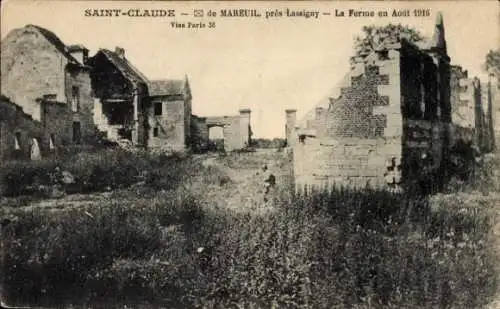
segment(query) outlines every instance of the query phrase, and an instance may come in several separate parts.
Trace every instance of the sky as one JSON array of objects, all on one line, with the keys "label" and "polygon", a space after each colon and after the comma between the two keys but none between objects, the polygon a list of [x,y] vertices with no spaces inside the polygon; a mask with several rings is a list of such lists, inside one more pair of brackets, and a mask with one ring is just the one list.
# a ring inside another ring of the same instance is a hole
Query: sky
[{"label": "sky", "polygon": [[[1,39],[13,29],[33,24],[52,30],[65,44],[84,44],[94,54],[100,47],[114,50],[115,46],[123,47],[127,58],[150,79],[182,78],[188,76],[193,96],[193,113],[200,116],[235,115],[240,108],[250,108],[252,129],[255,137],[284,137],[285,109],[295,108],[299,119],[312,108],[336,85],[348,70],[348,61],[353,52],[353,41],[364,25],[398,23],[416,28],[424,35],[432,36],[437,11],[442,11],[449,54],[453,65],[457,63],[469,71],[469,76],[485,76],[482,66],[487,51],[500,47],[499,1],[415,1],[409,2],[355,1],[329,2],[325,1],[291,2],[233,2],[93,1],[58,1],[9,0],[1,2]],[[85,9],[142,9],[176,9],[176,18],[106,17],[85,17]],[[334,11],[350,10],[388,10],[390,16],[393,9],[429,9],[430,17],[335,17]],[[263,14],[263,18],[244,18],[180,16],[180,12],[192,13],[194,9],[214,10],[219,14],[221,9],[234,9],[239,8],[256,8]],[[300,17],[265,18],[265,11],[285,9],[330,12],[330,16],[319,15],[319,19]],[[174,20],[180,23],[202,21],[207,25],[204,29],[172,28],[170,24]],[[215,21],[215,28],[208,28],[209,21]]]}]

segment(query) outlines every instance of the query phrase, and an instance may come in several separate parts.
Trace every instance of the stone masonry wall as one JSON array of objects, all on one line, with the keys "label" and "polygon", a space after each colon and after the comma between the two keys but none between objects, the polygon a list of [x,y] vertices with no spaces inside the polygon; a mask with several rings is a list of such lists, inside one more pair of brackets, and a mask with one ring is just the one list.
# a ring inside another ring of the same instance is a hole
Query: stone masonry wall
[{"label": "stone masonry wall", "polygon": [[495,112],[493,102],[494,104],[494,93],[493,89],[491,82],[481,82],[481,102],[480,102],[482,109],[484,122],[483,120],[483,140],[482,147],[484,152],[492,152],[495,148],[495,129],[494,131],[495,123]]},{"label": "stone masonry wall", "polygon": [[[149,140],[148,147],[154,149],[161,149],[173,151],[184,151],[186,147],[185,126],[185,103],[183,100],[169,101],[165,98],[153,100],[148,115],[150,129],[148,135]],[[154,115],[154,104],[160,101],[163,105],[162,109],[164,113],[160,116]],[[158,136],[154,136],[156,129],[158,133]]]},{"label": "stone masonry wall", "polygon": [[401,70],[402,88],[403,131],[403,153],[401,171],[404,181],[425,181],[430,182],[439,173],[447,160],[448,136],[450,117],[449,84],[450,84],[448,63],[440,56],[422,51],[409,44],[402,52]]},{"label": "stone masonry wall", "polygon": [[[73,122],[79,122],[81,127],[81,134],[82,142],[92,137],[95,133],[92,116],[93,110],[93,101],[89,71],[78,64],[69,63],[67,58],[35,27],[28,26],[12,31],[2,42],[1,59],[2,63],[1,86],[2,94],[8,97],[13,102],[21,107],[26,114],[50,127],[56,136],[64,136],[72,133]],[[74,87],[76,87],[80,110],[72,112],[71,117],[66,117],[66,111],[71,111],[71,103]],[[57,113],[53,107],[41,106],[48,100],[58,103]],[[51,124],[57,122],[61,128],[56,128]],[[66,139],[66,142],[70,143],[72,139]]]},{"label": "stone masonry wall", "polygon": [[251,132],[251,123],[250,125],[251,118],[250,120],[251,110],[249,109],[242,109],[239,111],[240,115],[240,122],[239,120],[240,127],[239,131],[240,141],[240,147],[241,149],[250,146]]},{"label": "stone masonry wall", "polygon": [[[36,138],[40,142],[44,138],[42,124],[28,115],[19,107],[7,100],[2,98],[0,101],[0,157],[2,160],[7,159],[28,159],[30,155],[31,139]],[[16,137],[17,139],[17,147],[16,147]]]},{"label": "stone masonry wall", "polygon": [[250,142],[251,128],[250,123],[250,119],[251,111],[248,109],[240,109],[239,115],[233,116],[225,116],[207,117],[206,120],[207,132],[210,127],[218,126],[223,128],[224,142],[224,147],[226,151],[230,151],[242,149],[249,146]]},{"label": "stone masonry wall", "polygon": [[36,103],[36,99],[48,94],[56,95],[54,99],[60,102],[66,102],[65,73],[65,68],[68,61],[63,55],[36,30],[30,27],[13,30],[1,43],[1,93],[23,108],[26,113],[32,116],[35,120],[39,120],[40,116],[40,106]]},{"label": "stone masonry wall", "polygon": [[42,110],[43,135],[43,141],[42,143],[47,149],[50,136],[52,136],[56,145],[68,145],[73,143],[73,133],[72,129],[73,113],[67,106],[65,103],[51,102],[41,102]]},{"label": "stone masonry wall", "polygon": [[[338,98],[331,98],[327,109],[316,107],[316,118],[308,121],[306,127],[295,131],[299,140],[293,145],[294,163],[294,174],[297,188],[304,185],[312,186],[336,183],[356,187],[369,185],[377,187],[401,184],[425,170],[425,175],[437,175],[446,160],[448,145],[450,121],[449,78],[450,72],[447,56],[421,50],[416,46],[403,40],[383,50],[373,51],[369,54],[353,58],[350,71]],[[292,125],[291,114],[287,112],[287,126]]]},{"label": "stone masonry wall", "polygon": [[492,106],[493,116],[492,114],[493,122],[493,129],[495,137],[495,146],[498,150],[500,146],[500,81],[500,77],[496,77],[492,76],[491,92],[492,94]]},{"label": "stone masonry wall", "polygon": [[218,126],[223,128],[224,148],[226,151],[230,151],[241,148],[240,127],[240,116],[219,116],[217,117],[207,117],[206,122],[208,129],[212,127]]},{"label": "stone masonry wall", "polygon": [[286,110],[285,111],[285,134],[288,148],[294,145],[295,145],[297,136],[296,131],[297,130],[296,125],[296,114],[297,110],[293,109],[288,109]]},{"label": "stone masonry wall", "polygon": [[375,138],[383,135],[386,124],[386,115],[380,114],[374,114],[373,108],[389,105],[389,98],[378,96],[377,85],[389,85],[389,75],[379,75],[379,67],[375,66],[367,66],[364,74],[351,77],[351,86],[341,88],[341,97],[327,110],[317,110],[317,117],[314,124],[318,138],[328,137],[335,138]]},{"label": "stone masonry wall", "polygon": [[495,93],[494,84],[481,82],[478,78],[469,78],[466,72],[461,67],[453,66],[450,83],[451,85],[452,127],[452,146],[460,141],[474,145],[483,152],[489,152],[495,150],[495,140],[498,136],[495,132],[495,100],[497,100]]},{"label": "stone masonry wall", "polygon": [[[40,101],[41,111],[41,121],[35,120],[29,115],[23,112],[22,108],[5,98],[0,98],[0,158],[5,159],[26,159],[30,158],[30,149],[33,137],[37,140],[42,156],[48,156],[56,152],[60,146],[70,145],[72,142],[71,122],[73,114],[67,109],[66,103]],[[15,140],[18,137],[18,145],[20,149],[16,149]]]},{"label": "stone masonry wall", "polygon": [[207,148],[209,138],[209,131],[207,126],[205,117],[198,117],[194,115],[191,115],[191,131],[190,146],[196,151],[201,151]]},{"label": "stone masonry wall", "polygon": [[357,187],[369,185],[377,187],[385,184],[384,176],[394,157],[399,162],[402,155],[402,118],[400,102],[400,56],[398,51],[392,50],[387,53],[374,54],[366,59],[355,61],[348,76],[346,85],[341,90],[341,96],[337,99],[332,101],[332,105],[329,110],[317,110],[316,119],[309,123],[309,129],[316,133],[316,137],[302,137],[293,147],[295,184],[297,188],[304,186],[328,185],[334,183]]},{"label": "stone masonry wall", "polygon": [[73,69],[68,68],[66,71],[66,86],[65,90],[66,96],[71,101],[72,95],[73,87],[77,87],[79,92],[79,110],[74,112],[71,108],[71,103],[67,102],[67,109],[71,112],[72,116],[68,121],[65,127],[71,127],[73,122],[80,122],[82,141],[90,139],[96,134],[96,128],[93,119],[94,100],[92,96],[91,79],[88,71],[77,68]]},{"label": "stone masonry wall", "polygon": [[361,187],[368,185],[374,186],[378,186],[382,185],[379,175],[383,174],[385,166],[385,157],[377,151],[377,142],[381,143],[381,140],[367,139],[349,139],[333,140],[327,141],[314,138],[306,138],[305,143],[300,143],[293,149],[294,165],[295,187],[300,190],[305,186],[330,186],[334,184]]},{"label": "stone masonry wall", "polygon": [[453,125],[451,134],[452,138],[451,144],[454,145],[460,140],[467,143],[475,143],[476,117],[476,110],[474,102],[474,87],[471,79],[469,79],[467,71],[458,66],[453,66],[451,72],[450,84],[451,90],[451,94],[450,98],[452,111],[452,121]]}]

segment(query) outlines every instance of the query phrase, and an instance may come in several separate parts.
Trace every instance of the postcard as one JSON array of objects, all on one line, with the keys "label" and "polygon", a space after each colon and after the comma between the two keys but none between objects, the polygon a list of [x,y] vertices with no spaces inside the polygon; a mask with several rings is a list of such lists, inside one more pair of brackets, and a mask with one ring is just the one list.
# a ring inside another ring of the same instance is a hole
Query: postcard
[{"label": "postcard", "polygon": [[1,305],[7,308],[354,308],[440,308],[500,308],[500,149],[500,2],[494,1],[148,1],[10,0],[1,3],[0,177]]}]

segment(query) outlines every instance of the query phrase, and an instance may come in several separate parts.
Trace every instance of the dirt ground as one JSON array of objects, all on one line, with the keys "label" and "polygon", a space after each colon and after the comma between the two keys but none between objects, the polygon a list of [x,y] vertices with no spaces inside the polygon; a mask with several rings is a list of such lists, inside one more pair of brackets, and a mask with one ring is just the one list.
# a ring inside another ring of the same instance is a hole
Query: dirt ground
[{"label": "dirt ground", "polygon": [[221,207],[228,208],[235,211],[243,211],[264,209],[268,206],[264,201],[264,177],[263,167],[267,166],[268,170],[276,177],[276,195],[278,191],[285,192],[291,187],[291,162],[289,162],[289,156],[284,152],[278,152],[274,149],[268,149],[250,153],[232,154],[226,157],[216,156],[202,158],[204,166],[211,166],[216,168],[228,176],[228,183],[224,186],[215,187],[208,194],[207,199]]}]

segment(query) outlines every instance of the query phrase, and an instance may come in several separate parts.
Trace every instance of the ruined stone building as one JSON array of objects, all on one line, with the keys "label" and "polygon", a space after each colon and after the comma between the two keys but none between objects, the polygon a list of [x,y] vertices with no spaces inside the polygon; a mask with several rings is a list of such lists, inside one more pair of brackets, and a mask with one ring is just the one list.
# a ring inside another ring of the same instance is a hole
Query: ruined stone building
[{"label": "ruined stone building", "polygon": [[63,103],[43,100],[39,100],[41,119],[37,120],[27,113],[18,105],[13,103],[6,97],[2,95],[0,97],[0,160],[12,158],[19,159],[30,159],[34,160],[39,159],[44,156],[48,156],[55,152],[58,147],[65,144],[71,143],[73,138],[71,130],[61,130],[61,128],[70,124],[73,118],[73,113],[69,111]]},{"label": "ruined stone building", "polygon": [[[149,147],[153,148],[179,151],[188,147],[192,147],[191,143],[192,139],[191,124],[192,116],[192,97],[187,77],[183,80],[154,80],[149,83],[149,107],[147,111],[149,121],[147,126],[151,129],[148,136],[149,140]],[[168,139],[168,143],[163,142]]]},{"label": "ruined stone building", "polygon": [[[300,121],[296,121],[296,110],[286,110],[286,136],[293,153],[294,175],[296,187],[339,184],[357,187],[371,186],[376,187],[398,186],[404,182],[418,179],[430,181],[434,178],[442,179],[446,178],[446,163],[449,158],[450,149],[456,141],[452,132],[470,131],[469,136],[483,140],[484,126],[488,121],[484,115],[484,103],[480,103],[469,94],[485,96],[484,91],[477,90],[479,85],[465,89],[467,76],[456,67],[451,67],[447,50],[443,17],[438,14],[433,38],[414,43],[402,37],[383,40],[371,50],[366,51],[351,59],[351,67],[339,87],[338,96],[331,96],[319,104]],[[463,122],[452,123],[461,114],[467,115]],[[467,110],[459,113],[455,107],[463,104]]]},{"label": "ruined stone building", "polygon": [[183,80],[155,80],[151,81],[128,61],[123,48],[117,47],[114,52],[104,49],[99,50],[88,62],[92,69],[91,76],[95,100],[94,120],[99,130],[106,133],[108,138],[112,140],[128,139],[133,145],[151,149],[158,149],[182,151],[189,147],[192,107],[192,97],[187,77]]},{"label": "ruined stone building", "polygon": [[[53,33],[43,28],[31,24],[23,28],[13,30],[1,41],[1,79],[2,109],[12,117],[18,117],[18,120],[8,119],[3,114],[0,134],[1,146],[3,155],[18,153],[18,144],[29,136],[37,136],[31,138],[30,144],[40,148],[45,152],[50,145],[57,146],[63,144],[80,144],[95,133],[92,119],[93,101],[91,97],[91,90],[90,69],[85,63],[88,51],[83,46],[67,46]],[[40,126],[44,127],[43,134],[31,132],[31,129]],[[20,137],[16,140],[7,137],[14,136]]]},{"label": "ruined stone building", "polygon": [[239,115],[203,117],[193,116],[192,121],[192,130],[194,139],[193,143],[201,143],[202,149],[204,144],[205,146],[209,140],[209,132],[211,128],[217,127],[222,128],[222,137],[224,144],[224,151],[230,151],[244,149],[250,146],[251,142],[252,131],[250,123],[251,123],[251,109],[244,108],[239,110]]},{"label": "ruined stone building", "polygon": [[109,139],[116,140],[123,139],[130,140],[133,145],[145,147],[152,150],[167,151],[182,151],[193,148],[196,144],[208,142],[208,131],[210,127],[217,126],[223,127],[226,150],[233,150],[246,147],[249,143],[250,110],[241,110],[240,115],[234,116],[210,117],[199,117],[192,114],[192,94],[187,76],[183,79],[150,80],[146,77],[126,59],[124,49],[117,47],[114,51],[101,49],[87,62],[92,68],[91,76],[94,93],[94,120],[99,130],[106,133]]},{"label": "ruined stone building", "polygon": [[495,131],[497,113],[494,107],[498,105],[499,98],[495,81],[482,82],[476,77],[470,78],[467,71],[459,66],[452,66],[450,83],[451,87],[452,127],[452,138],[453,142],[462,141],[472,144],[482,152],[490,152],[496,149],[495,141],[496,135]]},{"label": "ruined stone building", "polygon": [[222,129],[224,144],[224,150],[229,151],[243,149],[250,146],[250,142],[252,133],[250,124],[251,118],[251,109],[240,109],[238,115],[226,116],[220,116],[206,117],[198,120],[198,128],[203,127],[202,131],[206,134],[203,138],[208,140],[209,129],[213,127],[221,127]]},{"label": "ruined stone building", "polygon": [[192,114],[192,94],[187,76],[181,79],[150,80],[127,59],[123,48],[118,47],[113,51],[101,48],[94,56],[89,57],[89,51],[82,45],[66,46],[52,31],[33,25],[11,31],[1,43],[1,107],[14,119],[1,118],[0,135],[2,154],[6,156],[19,154],[21,141],[29,136],[31,145],[42,148],[44,154],[48,148],[90,142],[100,131],[108,140],[120,142],[126,141],[134,147],[163,151],[184,151],[192,148],[194,144],[206,143],[208,139],[208,129],[212,126],[223,126],[228,150],[243,148],[249,144],[250,112],[245,110],[240,115],[210,118],[200,118]]},{"label": "ruined stone building", "polygon": [[147,78],[138,70],[125,58],[124,49],[120,48],[116,48],[115,52],[104,49],[99,50],[96,54],[88,60],[88,64],[91,68],[91,75],[94,105],[93,119],[99,131],[104,132],[109,140],[116,140],[125,139],[130,141],[135,145],[146,145],[146,140],[145,113],[147,93]]}]

